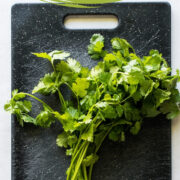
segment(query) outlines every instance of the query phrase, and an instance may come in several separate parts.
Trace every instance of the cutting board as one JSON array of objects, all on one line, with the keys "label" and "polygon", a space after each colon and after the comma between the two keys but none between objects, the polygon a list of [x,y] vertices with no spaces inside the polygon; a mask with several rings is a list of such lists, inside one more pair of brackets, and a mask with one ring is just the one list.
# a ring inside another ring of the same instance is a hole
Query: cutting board
[{"label": "cutting board", "polygon": [[[117,4],[111,4],[95,9],[76,9],[47,4],[18,4],[12,7],[12,89],[17,89],[30,93],[39,80],[46,73],[52,71],[50,64],[46,61],[39,60],[32,55],[31,52],[49,52],[53,50],[65,50],[70,52],[74,58],[81,62],[82,65],[90,68],[96,65],[98,61],[94,61],[89,58],[86,47],[89,43],[90,36],[95,33],[101,33],[105,38],[106,47],[110,50],[110,39],[116,36],[127,39],[134,47],[138,56],[148,55],[149,50],[154,49],[158,49],[170,65],[171,58],[171,9],[169,3],[119,3]],[[106,140],[99,152],[100,158],[98,162],[94,167],[92,180],[171,180],[171,122],[167,120],[161,115],[156,118],[145,120],[141,132],[136,136],[129,135],[124,143],[116,143]],[[12,116],[12,180],[65,180],[66,177],[65,172],[70,162],[70,158],[65,155],[65,150],[56,146],[56,138],[58,134],[62,132],[61,125],[57,123],[48,129],[44,129],[27,124],[22,128],[17,122],[14,116]],[[119,19],[119,24],[117,28],[109,30],[105,29],[99,30],[95,29],[87,30],[69,30],[64,27],[63,20],[67,14],[115,14]],[[41,98],[49,104],[55,109],[59,106],[56,94],[49,97],[37,96]],[[32,115],[36,115],[42,107],[36,102],[32,100],[34,106]],[[62,89],[64,96],[68,97],[68,93],[67,89]]]}]

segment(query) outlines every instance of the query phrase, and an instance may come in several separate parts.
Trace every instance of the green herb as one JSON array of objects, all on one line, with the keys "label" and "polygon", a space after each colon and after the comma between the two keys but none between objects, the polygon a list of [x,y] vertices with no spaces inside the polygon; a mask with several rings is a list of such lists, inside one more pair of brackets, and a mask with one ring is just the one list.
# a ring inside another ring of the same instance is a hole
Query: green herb
[{"label": "green herb", "polygon": [[[104,51],[104,37],[99,34],[94,34],[91,39],[88,48],[88,52],[91,57],[96,60],[101,59],[96,66],[91,69],[84,67],[77,61],[69,57],[69,53],[62,51],[54,51],[50,53],[33,53],[38,57],[49,60],[55,72],[46,74],[39,82],[32,92],[33,94],[38,93],[45,95],[58,94],[61,105],[61,109],[59,112],[54,110],[48,105],[34,95],[14,90],[12,93],[12,99],[4,106],[5,110],[15,115],[23,127],[23,123],[31,123],[37,126],[48,127],[57,120],[61,123],[64,130],[61,134],[59,134],[56,141],[58,146],[66,148],[66,155],[71,156],[71,163],[67,171],[67,180],[91,180],[93,165],[97,162],[99,158],[97,153],[103,142],[106,137],[113,141],[125,141],[126,136],[129,132],[134,135],[138,134],[143,124],[144,118],[154,117],[160,114],[165,114],[168,119],[172,119],[179,114],[180,95],[175,86],[180,79],[179,72],[171,77],[170,72],[171,70],[166,61],[157,50],[151,50],[148,56],[141,58],[136,55],[134,49],[126,40],[116,37],[111,40],[112,48],[112,52]],[[32,106],[30,101],[22,100],[28,96],[42,103],[42,111],[34,118],[29,115]],[[61,85],[66,85],[71,91],[72,99],[68,101],[65,100],[60,90]]]},{"label": "green herb", "polygon": [[[112,3],[120,1],[121,0],[40,0],[47,3],[49,3],[54,4],[67,7],[80,8],[96,8],[100,7],[99,5],[110,3]],[[96,5],[97,6],[92,6],[92,5]]]}]

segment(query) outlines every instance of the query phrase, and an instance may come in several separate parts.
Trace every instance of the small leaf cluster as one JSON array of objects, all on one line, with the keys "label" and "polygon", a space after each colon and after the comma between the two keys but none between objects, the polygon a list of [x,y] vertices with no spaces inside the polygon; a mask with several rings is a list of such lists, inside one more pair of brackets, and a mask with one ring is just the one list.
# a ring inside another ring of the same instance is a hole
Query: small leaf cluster
[{"label": "small leaf cluster", "polygon": [[[32,94],[25,93],[14,90],[12,94],[12,98],[5,106],[5,110],[10,112],[16,115],[21,125],[26,122],[43,127],[49,127],[57,120],[62,124],[63,132],[59,134],[56,141],[58,146],[66,148],[66,154],[71,157],[71,163],[67,171],[67,180],[91,180],[92,168],[99,158],[97,154],[103,142],[106,137],[113,141],[125,141],[127,134],[131,133],[133,135],[138,134],[142,126],[144,119],[155,117],[160,114],[165,114],[168,119],[174,119],[179,113],[180,95],[176,85],[180,78],[178,70],[176,75],[170,75],[171,70],[163,56],[156,50],[151,50],[147,56],[141,57],[137,56],[133,47],[124,39],[116,37],[111,40],[112,50],[109,52],[104,49],[104,37],[99,34],[94,34],[90,40],[88,48],[88,53],[92,59],[100,60],[95,67],[91,69],[84,67],[76,60],[70,57],[70,53],[63,51],[55,51],[48,53],[33,53],[36,57],[49,60],[54,70],[52,73],[49,73],[42,77],[36,87],[32,90]],[[37,93],[44,95],[58,94],[61,107],[60,111],[55,111],[47,104],[33,95]],[[43,104],[43,110],[34,118],[29,115],[32,106],[30,101],[23,100],[27,95]],[[60,89],[62,85],[70,89],[73,100],[65,100]]]}]

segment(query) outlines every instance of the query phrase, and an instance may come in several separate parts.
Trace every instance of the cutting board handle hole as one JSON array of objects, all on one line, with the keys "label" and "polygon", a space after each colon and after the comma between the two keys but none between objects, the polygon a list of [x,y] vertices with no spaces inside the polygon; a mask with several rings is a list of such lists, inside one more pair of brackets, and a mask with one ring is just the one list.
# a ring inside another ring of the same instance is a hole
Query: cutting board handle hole
[{"label": "cutting board handle hole", "polygon": [[111,14],[107,14],[105,15],[68,15],[64,18],[64,22],[63,22],[66,29],[115,29],[119,24],[119,20],[117,16]]}]

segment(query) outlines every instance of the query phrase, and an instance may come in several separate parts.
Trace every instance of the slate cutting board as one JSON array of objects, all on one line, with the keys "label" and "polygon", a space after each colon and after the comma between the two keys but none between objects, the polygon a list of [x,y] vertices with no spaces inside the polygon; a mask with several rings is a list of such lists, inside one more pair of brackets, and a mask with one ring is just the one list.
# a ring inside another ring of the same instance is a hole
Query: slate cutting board
[{"label": "slate cutting board", "polygon": [[[110,46],[109,39],[116,36],[126,39],[134,46],[138,56],[147,55],[150,49],[158,49],[168,61],[170,65],[171,51],[171,9],[169,3],[121,3],[117,4],[110,4],[97,9],[76,9],[47,4],[18,4],[12,7],[12,89],[17,88],[21,91],[30,92],[38,82],[39,78],[43,77],[47,71],[52,72],[50,64],[46,61],[37,60],[30,52],[48,52],[56,49],[69,51],[75,59],[81,62],[83,66],[93,67],[97,62],[90,59],[87,53],[86,48],[93,33],[101,33],[106,39],[105,43],[108,49]],[[125,143],[116,143],[106,140],[99,152],[100,159],[94,168],[92,180],[171,180],[171,126],[170,122],[160,115],[158,118],[145,120],[142,131],[136,136],[128,136]],[[26,124],[24,128],[20,127],[13,115],[12,117],[12,180],[65,180],[65,172],[70,162],[70,158],[66,157],[64,149],[56,147],[55,141],[57,136],[62,130],[60,124],[55,124],[51,129],[44,129]],[[69,14],[110,14],[116,15],[119,19],[119,24],[117,28],[110,30],[68,30],[64,28],[63,21],[64,17]],[[38,95],[42,98],[54,108],[59,108],[57,101],[57,96],[45,97]],[[34,108],[33,115],[36,115],[41,108],[37,102],[33,101]],[[62,88],[63,93],[68,99],[68,89]]]}]

